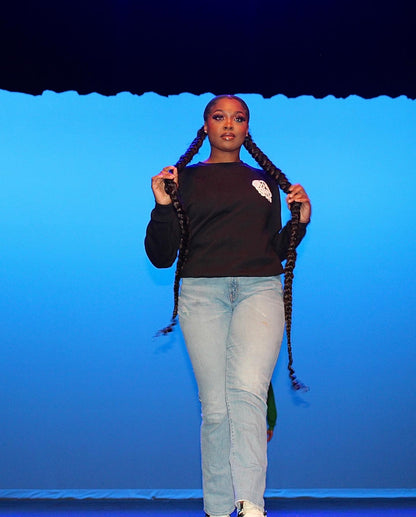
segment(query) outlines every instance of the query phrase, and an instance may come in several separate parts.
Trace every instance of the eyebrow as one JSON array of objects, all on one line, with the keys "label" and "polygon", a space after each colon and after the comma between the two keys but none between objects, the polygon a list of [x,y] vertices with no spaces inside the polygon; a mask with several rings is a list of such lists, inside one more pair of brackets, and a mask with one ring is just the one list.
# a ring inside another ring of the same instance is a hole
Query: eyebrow
[{"label": "eyebrow", "polygon": [[[234,114],[238,114],[240,113],[246,116],[248,115],[242,110],[238,110],[232,113]],[[221,112],[224,113],[225,111],[225,110],[218,108],[219,109],[215,109],[212,113],[213,114],[217,112]]]}]

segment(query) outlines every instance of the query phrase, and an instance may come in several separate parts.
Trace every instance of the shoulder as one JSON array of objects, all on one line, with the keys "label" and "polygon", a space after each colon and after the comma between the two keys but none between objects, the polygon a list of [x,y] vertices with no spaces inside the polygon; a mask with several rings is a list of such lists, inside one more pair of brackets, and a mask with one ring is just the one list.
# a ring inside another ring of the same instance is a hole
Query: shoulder
[{"label": "shoulder", "polygon": [[192,174],[194,174],[201,170],[203,168],[203,164],[200,162],[195,164],[189,165],[185,167],[181,170],[179,172],[179,176],[186,176]]},{"label": "shoulder", "polygon": [[243,162],[241,162],[240,166],[247,171],[247,173],[259,178],[264,178],[266,179],[271,177],[262,169],[256,168],[249,165]]},{"label": "shoulder", "polygon": [[186,171],[190,171],[198,169],[203,167],[204,164],[201,162],[199,162],[194,164],[186,166],[183,170]]},{"label": "shoulder", "polygon": [[242,166],[247,170],[247,174],[251,177],[254,182],[266,183],[269,187],[273,189],[278,188],[276,180],[269,175],[265,170],[249,166],[248,164],[242,163]]},{"label": "shoulder", "polygon": [[202,169],[206,167],[206,166],[207,165],[202,162],[197,162],[197,163],[190,165],[186,166],[183,170],[183,171],[190,172],[196,171]]}]

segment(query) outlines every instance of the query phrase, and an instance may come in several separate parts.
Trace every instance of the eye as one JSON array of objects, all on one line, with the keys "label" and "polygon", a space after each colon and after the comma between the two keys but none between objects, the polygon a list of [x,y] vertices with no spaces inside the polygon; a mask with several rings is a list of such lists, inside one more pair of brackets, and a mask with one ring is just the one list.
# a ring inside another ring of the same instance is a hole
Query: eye
[{"label": "eye", "polygon": [[215,120],[220,121],[218,120],[223,120],[223,118],[224,118],[222,114],[215,114],[211,117]]},{"label": "eye", "polygon": [[235,118],[236,122],[242,123],[246,121],[246,118],[242,115],[237,115]]}]

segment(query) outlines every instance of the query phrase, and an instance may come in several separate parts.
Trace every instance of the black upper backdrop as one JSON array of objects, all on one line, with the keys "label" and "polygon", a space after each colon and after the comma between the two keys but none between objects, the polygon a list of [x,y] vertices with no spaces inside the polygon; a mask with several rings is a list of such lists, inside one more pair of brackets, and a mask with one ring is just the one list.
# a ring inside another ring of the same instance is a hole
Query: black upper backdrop
[{"label": "black upper backdrop", "polygon": [[36,94],[49,90],[58,92],[75,90],[84,95],[93,91],[109,96],[125,90],[139,95],[150,90],[165,96],[183,92],[200,93],[259,93],[266,97],[282,94],[292,98],[301,95],[346,97],[352,95],[370,98],[382,95],[416,97],[416,31],[415,0],[378,1],[360,0],[230,0],[168,1],[162,0],[47,0],[2,0],[0,20],[0,89]]}]

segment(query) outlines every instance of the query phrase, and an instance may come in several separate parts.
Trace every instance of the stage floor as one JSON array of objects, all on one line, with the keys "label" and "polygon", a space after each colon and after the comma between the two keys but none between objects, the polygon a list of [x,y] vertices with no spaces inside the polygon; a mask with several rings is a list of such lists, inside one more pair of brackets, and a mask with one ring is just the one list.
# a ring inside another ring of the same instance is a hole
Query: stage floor
[{"label": "stage floor", "polygon": [[[91,517],[95,516],[108,517],[203,517],[202,500],[161,500],[147,501],[130,499],[126,500],[71,500],[67,499],[55,500],[40,500],[0,499],[0,517],[39,517],[47,516],[69,517],[82,516]],[[268,517],[329,517],[333,516],[356,517],[416,517],[416,498],[384,499],[319,499],[305,498],[285,499],[273,498],[266,501]]]}]

